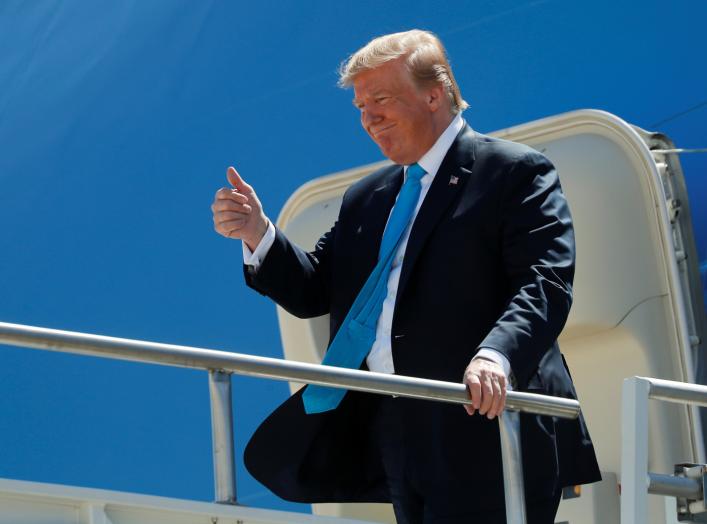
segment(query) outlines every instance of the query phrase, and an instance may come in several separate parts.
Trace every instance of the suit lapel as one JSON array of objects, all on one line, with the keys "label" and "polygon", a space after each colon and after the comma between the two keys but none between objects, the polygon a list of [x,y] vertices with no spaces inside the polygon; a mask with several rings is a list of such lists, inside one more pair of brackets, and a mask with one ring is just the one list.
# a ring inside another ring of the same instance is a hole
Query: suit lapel
[{"label": "suit lapel", "polygon": [[474,158],[474,131],[466,124],[456,138],[446,155],[433,181],[414,222],[405,252],[397,294],[396,304],[403,293],[413,271],[416,261],[422,250],[429,236],[449,206],[457,197],[470,176]]},{"label": "suit lapel", "polygon": [[360,218],[355,233],[358,237],[355,245],[362,245],[368,247],[359,251],[360,255],[364,257],[361,265],[362,273],[366,278],[378,260],[378,254],[383,234],[389,215],[401,186],[403,178],[403,166],[394,166],[381,177],[380,184],[376,186],[362,202]]}]

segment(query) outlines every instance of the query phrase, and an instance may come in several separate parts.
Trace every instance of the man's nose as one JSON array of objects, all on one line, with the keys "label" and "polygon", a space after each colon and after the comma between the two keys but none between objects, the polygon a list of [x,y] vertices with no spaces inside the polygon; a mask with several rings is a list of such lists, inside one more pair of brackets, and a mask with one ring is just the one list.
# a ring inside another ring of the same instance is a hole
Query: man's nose
[{"label": "man's nose", "polygon": [[368,108],[364,108],[362,112],[361,119],[364,126],[368,126],[375,123],[379,122],[382,118],[380,114],[374,110]]}]

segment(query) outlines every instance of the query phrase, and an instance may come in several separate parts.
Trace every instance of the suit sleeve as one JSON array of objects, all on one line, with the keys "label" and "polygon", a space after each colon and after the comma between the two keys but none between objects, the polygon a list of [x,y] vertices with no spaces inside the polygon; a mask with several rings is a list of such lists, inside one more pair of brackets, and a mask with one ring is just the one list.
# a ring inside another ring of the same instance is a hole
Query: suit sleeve
[{"label": "suit sleeve", "polygon": [[575,252],[574,235],[570,212],[556,172],[549,160],[539,153],[533,151],[527,153],[512,166],[504,181],[501,208],[501,240],[502,260],[508,284],[508,299],[505,309],[478,348],[492,348],[508,357],[519,388],[525,388],[544,354],[553,347],[566,321],[572,301],[572,285],[574,274]]},{"label": "suit sleeve", "polygon": [[279,229],[275,227],[275,240],[256,272],[253,266],[243,265],[246,284],[260,293],[269,297],[290,313],[300,318],[309,318],[323,315],[329,312],[330,306],[331,270],[331,252],[336,233],[336,224],[332,229],[321,237],[312,252],[307,252],[291,242],[286,237]]}]

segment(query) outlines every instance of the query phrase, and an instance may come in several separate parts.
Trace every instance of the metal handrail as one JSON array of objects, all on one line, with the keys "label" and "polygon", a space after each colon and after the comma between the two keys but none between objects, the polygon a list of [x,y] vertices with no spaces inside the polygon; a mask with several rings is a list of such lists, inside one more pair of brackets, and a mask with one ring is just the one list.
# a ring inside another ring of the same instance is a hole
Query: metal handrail
[{"label": "metal handrail", "polygon": [[[200,348],[112,337],[0,322],[0,343],[24,347],[139,362],[209,370],[216,502],[236,503],[230,373],[232,373],[335,387],[374,393],[462,404],[471,404],[465,384],[327,366]],[[513,391],[507,391],[506,410],[499,420],[508,524],[525,524],[525,509],[522,476],[518,411],[564,418],[576,418],[581,410],[577,400]]]},{"label": "metal handrail", "polygon": [[636,377],[649,383],[649,397],[653,399],[676,403],[680,403],[699,406],[703,407],[707,407],[707,386],[647,377]]},{"label": "metal handrail", "polygon": [[[208,370],[219,370],[239,374],[328,386],[361,391],[463,404],[470,404],[468,393],[464,384],[328,366],[200,348],[127,339],[7,323],[0,323],[0,343],[47,350],[141,362]],[[576,418],[580,410],[579,403],[575,400],[529,393],[508,391],[506,402],[507,409],[564,418]]]},{"label": "metal handrail", "polygon": [[[648,516],[647,497],[649,493],[695,500],[704,497],[702,481],[676,476],[648,472],[648,400],[657,400],[674,403],[707,407],[707,386],[647,377],[635,376],[624,380],[622,396],[622,448],[621,471],[621,523],[626,524],[637,524],[647,522]],[[698,500],[687,505],[686,509],[692,512],[704,512],[704,502]]]}]

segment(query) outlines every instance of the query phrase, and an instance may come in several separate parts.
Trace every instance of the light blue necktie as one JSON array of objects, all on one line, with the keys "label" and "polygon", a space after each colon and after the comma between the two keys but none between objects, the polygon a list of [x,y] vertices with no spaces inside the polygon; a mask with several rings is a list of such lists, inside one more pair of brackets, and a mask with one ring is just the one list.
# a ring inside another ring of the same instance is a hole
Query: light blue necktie
[{"label": "light blue necktie", "polygon": [[[323,360],[323,365],[358,369],[374,343],[377,323],[387,291],[387,283],[393,260],[403,233],[408,225],[416,206],[421,190],[421,178],[427,173],[416,163],[408,167],[405,180],[384,232],[379,252],[378,262],[359,293],[340,327]],[[346,393],[344,389],[309,384],[303,395],[305,410],[308,414],[328,411],[337,407]]]}]

